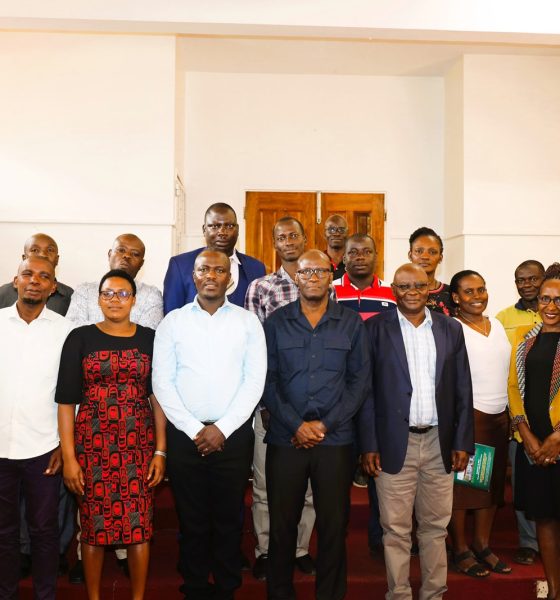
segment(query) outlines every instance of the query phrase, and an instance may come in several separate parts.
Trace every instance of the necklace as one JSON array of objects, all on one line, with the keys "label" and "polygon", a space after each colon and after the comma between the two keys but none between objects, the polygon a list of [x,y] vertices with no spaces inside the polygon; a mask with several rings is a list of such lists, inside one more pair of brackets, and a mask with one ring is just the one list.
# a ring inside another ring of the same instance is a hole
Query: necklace
[{"label": "necklace", "polygon": [[489,334],[487,326],[487,320],[484,316],[483,318],[484,326],[484,330],[480,327],[474,322],[468,318],[462,313],[459,314],[459,315],[461,319],[466,321],[480,332],[487,337],[488,337]]}]

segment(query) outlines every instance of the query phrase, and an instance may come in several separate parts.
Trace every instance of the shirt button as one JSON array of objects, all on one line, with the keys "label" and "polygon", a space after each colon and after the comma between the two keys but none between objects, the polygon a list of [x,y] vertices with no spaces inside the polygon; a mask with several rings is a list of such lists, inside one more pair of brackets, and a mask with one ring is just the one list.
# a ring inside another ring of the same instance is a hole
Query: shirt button
[{"label": "shirt button", "polygon": [[311,337],[316,338],[317,336],[317,334],[313,334],[313,336]]},{"label": "shirt button", "polygon": [[314,396],[310,396],[310,400],[314,400]]},{"label": "shirt button", "polygon": [[315,377],[313,374],[309,377],[312,379]]},{"label": "shirt button", "polygon": [[314,354],[310,357],[312,358],[316,358],[316,355]]}]

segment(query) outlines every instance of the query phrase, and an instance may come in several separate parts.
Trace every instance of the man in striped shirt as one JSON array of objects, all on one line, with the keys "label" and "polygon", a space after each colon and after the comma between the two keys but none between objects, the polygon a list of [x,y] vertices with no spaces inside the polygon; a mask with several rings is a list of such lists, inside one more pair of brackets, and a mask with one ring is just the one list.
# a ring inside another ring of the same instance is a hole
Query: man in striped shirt
[{"label": "man in striped shirt", "polygon": [[[282,263],[278,271],[255,280],[248,287],[244,308],[256,314],[262,324],[278,308],[296,300],[299,296],[299,290],[294,280],[297,268],[297,262],[304,250],[306,241],[303,225],[294,217],[286,216],[277,221],[273,229],[274,247]],[[253,463],[253,501],[252,508],[255,534],[257,538],[257,544],[255,550],[256,559],[253,569],[253,576],[260,581],[266,579],[266,565],[268,557],[269,531],[269,519],[265,472],[266,447],[264,440],[269,417],[268,411],[260,404],[255,414],[255,443]],[[309,542],[315,520],[312,493],[309,485],[306,495],[304,507],[299,525],[295,563],[300,570],[308,574],[314,574],[315,566],[309,554]]]},{"label": "man in striped shirt", "polygon": [[336,301],[358,312],[364,320],[386,310],[396,309],[396,302],[391,287],[383,282],[374,272],[376,265],[376,249],[374,240],[368,234],[356,233],[349,237],[346,241],[343,259],[347,272],[340,278],[332,282]]}]

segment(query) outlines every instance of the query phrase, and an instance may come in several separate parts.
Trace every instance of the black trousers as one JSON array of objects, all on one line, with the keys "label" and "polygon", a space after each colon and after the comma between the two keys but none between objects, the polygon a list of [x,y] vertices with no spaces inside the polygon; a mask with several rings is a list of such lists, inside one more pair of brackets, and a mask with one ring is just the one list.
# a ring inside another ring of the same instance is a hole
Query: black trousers
[{"label": "black trousers", "polygon": [[[235,589],[241,586],[241,545],[242,525],[239,514],[248,478],[253,454],[254,436],[251,422],[248,421],[231,435],[226,441],[223,451],[202,457],[189,437],[169,423],[167,427],[167,470],[175,500],[180,529],[179,552],[179,570],[184,580],[182,589],[189,600],[200,600],[208,598],[224,600],[233,599]],[[214,584],[208,582],[212,573]]]},{"label": "black trousers", "polygon": [[297,527],[301,516],[308,480],[311,481],[316,518],[316,525],[318,540],[316,588],[316,599],[321,600],[342,600],[346,592],[346,550],[345,541],[350,509],[350,490],[355,464],[355,453],[352,445],[338,446],[317,446],[311,449],[296,449],[291,446],[278,446],[268,443],[266,461],[266,474],[270,521],[270,536],[267,580],[268,600],[296,600],[293,579],[294,557],[296,551]]}]

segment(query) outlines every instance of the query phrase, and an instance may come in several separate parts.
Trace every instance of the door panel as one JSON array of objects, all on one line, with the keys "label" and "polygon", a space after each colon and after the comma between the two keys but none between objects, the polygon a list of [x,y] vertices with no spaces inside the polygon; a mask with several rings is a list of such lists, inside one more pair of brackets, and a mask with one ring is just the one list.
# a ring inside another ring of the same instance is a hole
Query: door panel
[{"label": "door panel", "polygon": [[275,271],[282,265],[273,247],[272,229],[276,221],[281,217],[290,215],[296,218],[303,224],[307,239],[306,248],[315,248],[316,193],[310,192],[250,192],[246,193],[246,253],[262,261],[265,265],[267,273]]},{"label": "door panel", "polygon": [[302,222],[307,238],[306,249],[317,248],[325,250],[326,244],[323,233],[325,221],[330,214],[339,214],[346,218],[349,226],[349,233],[366,233],[375,239],[377,251],[376,273],[382,278],[384,271],[384,194],[321,193],[321,221],[317,224],[317,194],[313,192],[265,192],[251,191],[246,193],[246,252],[262,261],[265,265],[268,273],[277,270],[281,264],[273,248],[272,227],[281,216],[292,215]]},{"label": "door panel", "polygon": [[322,204],[322,222],[316,226],[316,234],[318,238],[324,240],[323,233],[325,220],[332,214],[339,214],[347,220],[350,234],[357,233],[365,233],[369,235],[375,240],[377,252],[376,272],[379,277],[384,278],[384,194],[364,193],[339,193],[323,192],[321,196]]}]

